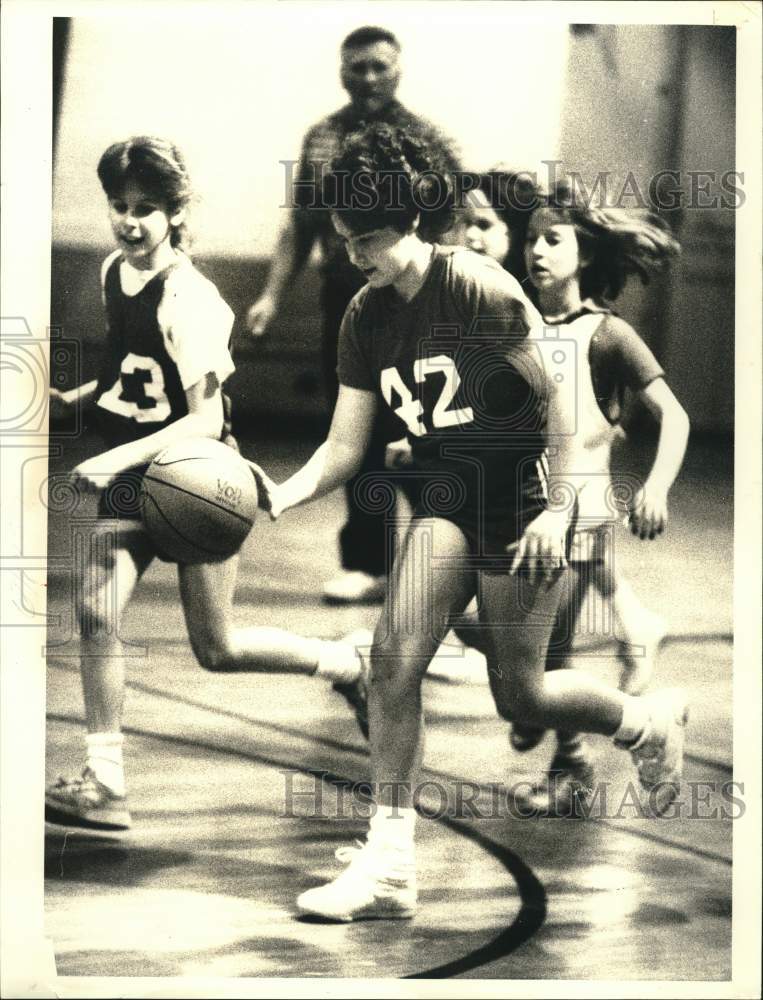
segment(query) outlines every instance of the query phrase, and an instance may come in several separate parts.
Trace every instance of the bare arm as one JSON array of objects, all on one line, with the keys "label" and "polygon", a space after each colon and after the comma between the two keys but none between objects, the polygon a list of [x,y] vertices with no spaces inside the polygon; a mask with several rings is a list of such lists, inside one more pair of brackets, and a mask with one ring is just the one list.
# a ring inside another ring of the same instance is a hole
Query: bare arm
[{"label": "bare arm", "polygon": [[[93,398],[98,384],[97,379],[92,380],[73,389],[62,392],[58,395],[67,403],[87,403]],[[50,391],[58,393],[58,389]]]},{"label": "bare arm", "polygon": [[646,481],[634,500],[630,518],[631,530],[642,538],[653,538],[664,530],[667,524],[667,496],[680,470],[686,451],[690,426],[688,416],[665,381],[661,377],[652,382],[638,394],[640,398],[660,422],[660,428],[656,456]]},{"label": "bare arm", "polygon": [[65,419],[78,405],[85,406],[93,400],[99,382],[95,379],[89,382],[69,390],[61,391],[52,386],[49,390],[49,411],[50,419],[54,421]]},{"label": "bare arm", "polygon": [[87,489],[104,488],[120,473],[128,469],[150,463],[161,451],[177,441],[191,437],[219,438],[223,423],[223,407],[221,390],[216,375],[210,372],[186,391],[188,414],[152,434],[109,450],[82,463],[73,470],[72,476]]},{"label": "bare arm", "polygon": [[252,465],[260,489],[266,491],[263,504],[274,519],[284,511],[329,493],[349,479],[359,470],[369,442],[377,405],[375,393],[341,385],[328,437],[303,467],[281,485],[276,485],[259,467]]},{"label": "bare arm", "polygon": [[278,309],[285,287],[301,271],[309,256],[313,243],[313,237],[306,227],[300,224],[295,210],[291,210],[278,236],[271,261],[268,280],[264,291],[247,312],[247,326],[256,337],[262,335]]}]

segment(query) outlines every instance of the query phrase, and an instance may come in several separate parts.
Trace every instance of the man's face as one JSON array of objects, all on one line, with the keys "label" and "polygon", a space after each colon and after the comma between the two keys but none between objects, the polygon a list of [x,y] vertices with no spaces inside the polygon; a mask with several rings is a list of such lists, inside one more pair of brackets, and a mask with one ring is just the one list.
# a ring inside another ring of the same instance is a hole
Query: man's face
[{"label": "man's face", "polygon": [[381,111],[394,96],[400,79],[399,54],[395,47],[387,42],[378,42],[370,45],[345,49],[342,54],[341,63],[341,81],[348,93],[355,108],[364,115],[372,115]]}]

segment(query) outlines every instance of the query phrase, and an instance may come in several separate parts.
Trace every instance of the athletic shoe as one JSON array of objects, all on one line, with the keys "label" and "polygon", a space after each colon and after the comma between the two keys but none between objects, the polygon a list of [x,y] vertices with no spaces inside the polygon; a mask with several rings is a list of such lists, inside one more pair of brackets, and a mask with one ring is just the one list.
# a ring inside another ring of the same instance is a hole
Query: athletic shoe
[{"label": "athletic shoe", "polygon": [[538,746],[543,739],[546,733],[546,729],[541,727],[540,728],[520,723],[512,723],[509,732],[509,741],[514,750],[521,753],[527,752]]},{"label": "athletic shoe", "polygon": [[358,725],[365,739],[369,738],[368,707],[368,695],[369,671],[365,656],[359,656],[360,666],[360,673],[356,679],[348,682],[340,681],[334,681],[332,685],[334,691],[343,696],[354,712]]},{"label": "athletic shoe", "polygon": [[86,766],[80,777],[69,779],[60,777],[46,789],[45,804],[45,818],[47,822],[61,825],[100,830],[125,830],[131,827],[131,819],[127,807],[126,796],[116,794],[107,786],[98,780],[93,770]]},{"label": "athletic shoe", "polygon": [[[661,616],[648,612],[644,612],[642,625],[639,629],[637,639],[631,643],[618,640],[618,655],[623,665],[619,685],[620,690],[632,696],[642,695],[650,683],[659,650],[667,635],[667,624]],[[634,647],[642,647],[642,655],[635,655]]]},{"label": "athletic shoe", "polygon": [[336,858],[349,866],[333,881],[302,893],[297,900],[297,910],[304,915],[317,916],[333,922],[349,922],[368,919],[411,919],[415,914],[417,898],[415,869],[411,861],[394,860],[387,864],[389,857],[365,843],[355,847],[343,847],[336,851]]},{"label": "athletic shoe", "polygon": [[386,576],[373,576],[362,571],[346,571],[335,578],[327,582],[323,589],[323,598],[326,603],[333,604],[367,604],[382,603],[386,595]]},{"label": "athletic shoe", "polygon": [[638,771],[639,779],[643,789],[642,804],[647,812],[656,816],[663,815],[678,795],[682,773],[685,730],[689,714],[689,707],[685,693],[679,689],[669,689],[643,697],[650,707],[650,724],[641,738],[628,748]]},{"label": "athletic shoe", "polygon": [[528,794],[517,793],[516,797],[521,806],[532,808],[538,815],[556,818],[578,818],[582,815],[578,807],[579,803],[587,803],[593,793],[595,773],[589,759],[582,753],[575,756],[566,755],[558,749],[543,780],[532,788]]}]

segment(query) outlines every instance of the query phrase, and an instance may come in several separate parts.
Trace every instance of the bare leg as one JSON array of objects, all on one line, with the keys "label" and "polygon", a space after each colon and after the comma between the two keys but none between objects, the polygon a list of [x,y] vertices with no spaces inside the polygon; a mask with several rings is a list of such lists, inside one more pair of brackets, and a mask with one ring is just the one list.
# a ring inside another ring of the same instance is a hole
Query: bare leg
[{"label": "bare leg", "polygon": [[507,718],[515,718],[548,728],[614,734],[622,722],[625,696],[589,675],[564,670],[545,673],[546,651],[560,601],[570,581],[566,573],[549,583],[543,582],[531,584],[526,580],[514,577],[482,574],[482,611],[492,647],[489,659],[491,688],[499,713]]},{"label": "bare leg", "polygon": [[153,547],[139,524],[130,523],[118,526],[113,522],[104,522],[97,525],[91,536],[89,557],[80,582],[81,588],[77,596],[77,608],[81,631],[81,673],[87,728],[90,733],[115,733],[121,731],[125,685],[125,664],[120,637],[121,617],[138,581],[154,557]]},{"label": "bare leg", "polygon": [[616,569],[611,558],[604,557],[593,565],[593,580],[598,593],[610,603],[617,628],[619,643],[619,654],[623,663],[623,670],[620,681],[620,688],[630,694],[641,694],[647,687],[651,679],[658,650],[665,636],[665,623],[661,617],[648,610],[642,605],[630,584]]},{"label": "bare leg", "polygon": [[[231,620],[238,561],[237,556],[218,564],[178,565],[178,573],[181,597],[191,644],[196,657],[205,669],[222,673],[240,672],[285,673],[308,675],[315,674],[323,642],[319,640],[301,636],[283,629],[268,627],[233,628]],[[355,656],[354,649],[347,653],[352,661]]]},{"label": "bare leg", "polygon": [[125,687],[124,657],[120,635],[121,617],[139,579],[153,558],[154,551],[139,522],[99,522],[89,537],[85,564],[78,581],[77,610],[81,631],[81,677],[88,734],[85,739],[87,763],[81,775],[74,778],[60,778],[45,790],[45,813],[46,821],[91,829],[124,830],[131,824],[125,795],[121,729]]},{"label": "bare leg", "polygon": [[369,704],[372,773],[376,805],[364,847],[348,850],[349,867],[334,881],[302,893],[297,902],[299,911],[341,921],[378,917],[402,919],[414,916],[416,902],[414,788],[423,753],[421,680],[448,627],[449,615],[463,609],[474,591],[472,573],[450,563],[437,566],[437,555],[446,555],[454,561],[468,553],[468,543],[458,527],[444,520],[415,520],[407,532],[390,577],[386,602],[372,647]]},{"label": "bare leg", "polygon": [[448,616],[463,609],[474,592],[472,574],[452,565],[437,566],[437,556],[446,554],[451,558],[468,555],[468,544],[460,529],[450,522],[433,519],[416,521],[409,530],[390,577],[387,600],[375,634],[371,655],[371,681],[369,697],[369,719],[373,778],[378,790],[379,804],[409,808],[412,803],[411,789],[421,763],[423,744],[421,697],[422,678],[448,627]]}]

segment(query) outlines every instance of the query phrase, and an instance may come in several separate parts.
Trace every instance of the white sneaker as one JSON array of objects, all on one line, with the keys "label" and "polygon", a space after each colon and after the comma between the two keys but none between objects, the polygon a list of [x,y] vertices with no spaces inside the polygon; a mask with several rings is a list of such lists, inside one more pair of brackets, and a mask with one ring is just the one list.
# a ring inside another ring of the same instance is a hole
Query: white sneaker
[{"label": "white sneaker", "polygon": [[345,571],[325,584],[323,590],[323,598],[326,603],[333,604],[370,604],[383,602],[386,595],[386,576],[372,576],[362,571]]},{"label": "white sneaker", "polygon": [[629,749],[639,775],[639,779],[643,789],[642,804],[647,812],[656,816],[663,815],[678,796],[682,772],[685,729],[689,714],[689,707],[685,693],[679,689],[669,689],[645,696],[650,712],[650,726],[640,740]]},{"label": "white sneaker", "polygon": [[387,853],[358,842],[358,847],[341,847],[336,852],[337,859],[348,864],[344,872],[331,882],[304,892],[298,897],[296,907],[301,914],[320,917],[334,922],[349,922],[368,919],[411,919],[415,914],[417,898],[415,867],[408,854],[401,861],[400,852]]}]

